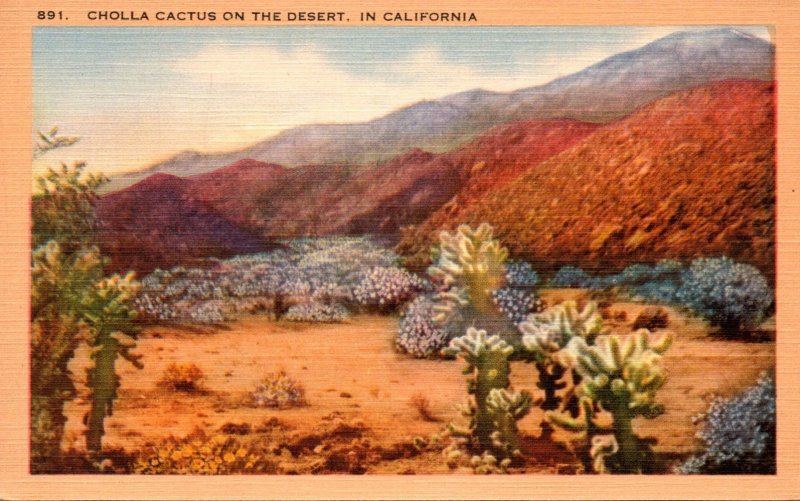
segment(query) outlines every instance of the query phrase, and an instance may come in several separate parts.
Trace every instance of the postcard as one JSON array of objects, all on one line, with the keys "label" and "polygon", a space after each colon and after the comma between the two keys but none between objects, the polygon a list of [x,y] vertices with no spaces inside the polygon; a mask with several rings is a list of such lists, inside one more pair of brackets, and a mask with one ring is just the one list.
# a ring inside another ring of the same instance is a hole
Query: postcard
[{"label": "postcard", "polygon": [[618,1],[588,6],[377,2],[304,5],[246,1],[187,4],[147,1],[102,5],[69,1],[4,7],[4,150],[4,213],[2,401],[7,410],[0,431],[3,499],[238,499],[795,498],[798,492],[795,302],[797,123],[797,18],[788,3],[667,6]]}]

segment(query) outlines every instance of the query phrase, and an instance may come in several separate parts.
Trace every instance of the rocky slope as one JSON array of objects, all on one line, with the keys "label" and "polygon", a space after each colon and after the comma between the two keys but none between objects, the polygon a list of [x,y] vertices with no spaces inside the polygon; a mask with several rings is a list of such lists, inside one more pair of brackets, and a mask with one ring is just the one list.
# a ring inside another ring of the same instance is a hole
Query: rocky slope
[{"label": "rocky slope", "polygon": [[684,91],[659,100],[620,121],[606,125],[580,143],[531,168],[511,182],[465,205],[455,200],[459,210],[449,213],[447,204],[422,225],[407,232],[397,249],[422,265],[440,228],[451,228],[460,223],[488,222],[496,227],[497,235],[514,255],[533,261],[538,269],[553,269],[569,263],[598,271],[613,271],[634,262],[646,262],[664,258],[689,259],[698,256],[726,255],[755,265],[769,274],[774,273],[775,151],[774,89],[771,83],[752,81],[728,81]]}]

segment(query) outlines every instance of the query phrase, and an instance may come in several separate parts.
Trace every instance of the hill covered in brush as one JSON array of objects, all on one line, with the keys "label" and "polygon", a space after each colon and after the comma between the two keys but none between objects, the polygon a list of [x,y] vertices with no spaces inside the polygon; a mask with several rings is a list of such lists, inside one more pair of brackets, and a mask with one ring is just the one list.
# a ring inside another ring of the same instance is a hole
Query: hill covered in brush
[{"label": "hill covered in brush", "polygon": [[[616,270],[628,264],[668,258],[687,259],[692,257],[724,255],[756,265],[766,273],[774,273],[775,145],[774,88],[770,82],[732,80],[687,90],[655,101],[622,120],[604,126],[578,144],[534,166],[512,181],[466,201],[456,196],[421,225],[408,229],[397,249],[418,265],[423,265],[439,230],[467,223],[489,222],[513,255],[532,261],[539,269],[554,269],[567,263],[601,271]],[[509,153],[504,153],[505,161],[513,161]]]},{"label": "hill covered in brush", "polygon": [[[127,262],[136,269],[170,266],[185,258],[227,255],[280,239],[305,236],[379,234],[396,240],[402,227],[421,223],[445,203],[466,189],[466,198],[481,183],[488,187],[501,185],[524,171],[532,162],[536,163],[576,143],[596,129],[597,125],[565,120],[507,123],[453,152],[441,155],[414,149],[387,162],[366,165],[306,166],[293,169],[246,159],[212,172],[186,178],[157,174],[127,189],[102,196],[98,208],[104,250],[121,266]],[[525,160],[507,162],[498,146],[519,152],[515,157]],[[198,237],[198,245],[190,249],[192,234]]]}]

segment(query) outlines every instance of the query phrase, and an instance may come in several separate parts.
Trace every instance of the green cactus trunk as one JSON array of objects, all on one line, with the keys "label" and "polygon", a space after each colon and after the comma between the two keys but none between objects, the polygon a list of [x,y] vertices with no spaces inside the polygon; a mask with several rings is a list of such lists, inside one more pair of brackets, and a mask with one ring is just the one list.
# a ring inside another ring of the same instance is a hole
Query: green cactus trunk
[{"label": "green cactus trunk", "polygon": [[619,451],[614,455],[613,460],[615,467],[612,471],[623,473],[636,473],[641,472],[642,466],[642,456],[639,441],[633,431],[632,421],[635,416],[628,408],[627,402],[623,402],[612,409],[613,421],[613,433],[619,447]]},{"label": "green cactus trunk", "polygon": [[118,342],[109,336],[104,336],[102,343],[94,355],[95,365],[90,374],[89,380],[92,387],[92,405],[87,420],[88,431],[86,437],[87,448],[94,461],[102,461],[102,438],[104,434],[104,421],[106,416],[111,414],[113,401],[116,395],[117,378],[114,371],[118,348]]},{"label": "green cactus trunk", "polygon": [[487,351],[479,358],[476,365],[475,388],[474,394],[476,405],[474,420],[474,432],[482,449],[489,449],[493,445],[491,436],[495,429],[493,419],[488,410],[486,401],[492,389],[506,389],[509,385],[509,370],[508,355],[498,351]]}]

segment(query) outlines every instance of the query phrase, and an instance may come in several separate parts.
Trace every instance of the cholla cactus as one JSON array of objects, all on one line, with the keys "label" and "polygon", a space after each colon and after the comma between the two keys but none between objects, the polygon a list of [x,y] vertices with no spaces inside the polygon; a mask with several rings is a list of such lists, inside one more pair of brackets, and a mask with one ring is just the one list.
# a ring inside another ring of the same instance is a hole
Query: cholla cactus
[{"label": "cholla cactus", "polygon": [[446,353],[460,356],[468,364],[463,373],[471,376],[468,382],[468,393],[473,396],[463,412],[471,419],[468,431],[460,432],[453,427],[453,432],[464,434],[474,438],[482,451],[489,450],[502,455],[516,454],[516,427],[514,423],[525,415],[530,405],[530,396],[526,393],[512,393],[507,391],[510,384],[508,359],[514,349],[497,336],[488,336],[485,331],[470,328],[464,336],[452,340]]},{"label": "cholla cactus", "polygon": [[55,465],[61,455],[61,445],[66,417],[63,410],[66,403],[76,395],[69,364],[80,341],[82,303],[84,294],[102,276],[102,259],[97,249],[83,250],[70,255],[54,240],[33,250],[32,259],[30,378],[31,412],[31,466],[34,472],[47,471]]},{"label": "cholla cactus", "polygon": [[[545,397],[540,406],[543,410],[554,410],[558,408],[562,400],[556,392],[566,387],[566,383],[561,381],[569,369],[569,362],[561,360],[561,352],[573,338],[581,338],[591,345],[596,337],[606,332],[602,317],[598,312],[595,303],[590,303],[580,311],[574,301],[566,301],[544,313],[529,315],[527,320],[519,325],[522,335],[522,343],[526,350],[533,355],[539,375],[538,387],[545,391]],[[573,380],[576,384],[580,381],[580,377],[573,373]],[[543,423],[543,428],[548,432],[548,427]]]},{"label": "cholla cactus", "polygon": [[492,239],[493,228],[484,222],[475,231],[465,225],[460,226],[455,234],[444,231],[440,234],[440,252],[438,262],[429,268],[429,274],[440,281],[452,294],[442,295],[443,304],[437,309],[439,313],[437,318],[443,320],[453,307],[468,305],[478,313],[487,314],[496,314],[497,310],[491,296],[493,291],[503,286],[505,282],[505,261],[509,252],[500,245],[499,241]]},{"label": "cholla cactus", "polygon": [[115,364],[117,356],[121,356],[138,368],[142,368],[140,357],[130,352],[134,348],[137,330],[133,323],[136,313],[131,305],[133,300],[139,293],[139,285],[132,272],[123,278],[117,275],[99,281],[83,303],[84,312],[83,317],[91,333],[90,344],[93,350],[91,356],[95,365],[87,370],[87,383],[90,387],[92,404],[86,420],[88,426],[87,439],[87,448],[96,461],[101,458],[105,416],[112,414],[113,402],[117,396],[117,389],[120,385],[119,377],[115,372]]},{"label": "cholla cactus", "polygon": [[[632,421],[637,416],[652,418],[663,412],[663,407],[655,403],[656,391],[666,382],[666,372],[660,364],[661,356],[670,346],[671,336],[668,332],[655,343],[650,343],[648,330],[643,329],[623,338],[616,335],[599,336],[594,345],[590,347],[582,337],[574,337],[564,351],[572,366],[583,378],[581,389],[584,395],[613,415],[613,431],[619,450],[605,462],[605,466],[613,471],[626,472],[641,472],[651,451],[633,434]],[[548,412],[548,417],[556,424],[564,422]]]},{"label": "cholla cactus", "polygon": [[441,232],[440,237],[441,242],[437,262],[429,268],[429,273],[441,290],[435,297],[434,315],[433,319],[441,326],[461,332],[471,327],[492,332],[517,349],[519,345],[519,332],[514,323],[504,312],[496,301],[494,295],[505,285],[506,277],[505,261],[508,254],[498,241],[492,238],[492,227],[484,223],[474,230],[463,224],[456,233]]},{"label": "cholla cactus", "polygon": [[506,389],[492,389],[486,401],[487,410],[493,421],[494,431],[491,436],[493,444],[495,450],[500,451],[501,457],[508,458],[519,455],[518,441],[517,437],[518,429],[516,423],[530,412],[532,399],[530,394],[526,391],[512,392]]},{"label": "cholla cactus", "polygon": [[549,357],[566,347],[570,340],[576,337],[584,339],[588,344],[592,344],[596,337],[607,333],[602,316],[598,313],[596,303],[588,303],[583,310],[579,310],[575,301],[566,301],[543,313],[530,315],[518,326],[523,335],[522,339],[523,345],[527,350],[541,358]]}]

